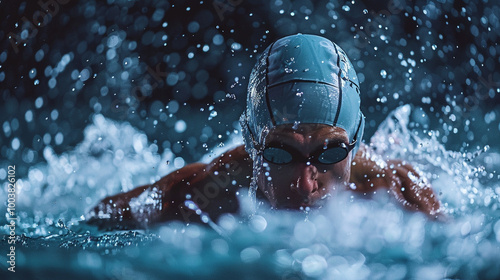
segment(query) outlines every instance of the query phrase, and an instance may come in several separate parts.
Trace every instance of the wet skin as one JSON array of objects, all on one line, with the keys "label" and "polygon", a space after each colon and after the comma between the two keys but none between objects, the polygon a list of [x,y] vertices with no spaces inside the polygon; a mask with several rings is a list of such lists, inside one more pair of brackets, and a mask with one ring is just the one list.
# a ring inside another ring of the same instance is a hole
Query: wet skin
[{"label": "wet skin", "polygon": [[[351,191],[367,194],[383,189],[387,191],[402,205],[408,209],[422,212],[433,218],[440,217],[440,203],[427,181],[418,174],[409,163],[397,160],[386,160],[362,143],[354,159],[349,155],[342,161],[329,165],[298,160],[284,165],[278,165],[262,160],[254,164],[242,146],[226,152],[208,164],[196,163],[188,165],[167,175],[153,184],[139,187],[128,192],[106,197],[87,214],[87,222],[106,229],[119,228],[137,228],[146,227],[169,220],[181,220],[185,222],[199,222],[201,217],[185,205],[185,201],[189,199],[214,220],[224,213],[235,213],[239,211],[238,193],[247,195],[254,167],[259,171],[257,178],[259,189],[258,195],[269,202],[273,208],[284,209],[303,209],[307,207],[319,207],[326,202],[328,197],[342,191]],[[284,144],[295,148],[305,159],[327,143],[342,142],[348,144],[347,133],[341,128],[318,124],[300,124],[296,130],[287,125],[279,126],[267,134],[265,144]],[[150,202],[144,203],[148,197]]]}]

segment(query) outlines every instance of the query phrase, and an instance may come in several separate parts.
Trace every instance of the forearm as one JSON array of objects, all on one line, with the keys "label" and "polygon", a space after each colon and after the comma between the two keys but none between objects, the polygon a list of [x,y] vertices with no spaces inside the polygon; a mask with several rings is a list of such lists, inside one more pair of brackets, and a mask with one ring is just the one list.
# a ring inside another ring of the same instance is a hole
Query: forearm
[{"label": "forearm", "polygon": [[203,170],[206,165],[198,163],[195,163],[173,172],[165,176],[154,184],[141,186],[127,192],[109,196],[103,199],[92,209],[87,213],[87,222],[98,226],[101,228],[143,228],[154,223],[175,218],[175,204],[179,202],[179,196],[183,197],[181,193],[187,189],[183,186],[188,186],[203,177]]},{"label": "forearm", "polygon": [[150,187],[150,185],[143,185],[145,186],[138,187],[128,192],[106,197],[100,201],[97,205],[88,212],[86,216],[87,223],[96,225],[100,228],[133,228],[142,227],[141,223],[134,214],[130,206],[130,201],[135,198],[141,195],[144,191]]}]

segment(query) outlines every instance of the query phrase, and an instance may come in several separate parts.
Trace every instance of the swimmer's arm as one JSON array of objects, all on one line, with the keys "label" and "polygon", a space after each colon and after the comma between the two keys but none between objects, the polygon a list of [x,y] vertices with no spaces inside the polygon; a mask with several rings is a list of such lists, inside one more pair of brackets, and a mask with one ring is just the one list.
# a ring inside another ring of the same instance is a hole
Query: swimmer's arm
[{"label": "swimmer's arm", "polygon": [[363,143],[356,155],[351,167],[351,181],[356,187],[355,191],[365,193],[369,193],[381,189],[388,189],[398,202],[409,209],[423,212],[430,216],[435,217],[439,215],[440,207],[440,203],[426,178],[421,176],[409,163],[399,160],[386,160],[372,149]]},{"label": "swimmer's arm", "polygon": [[[182,220],[186,222],[195,221],[199,216],[193,215],[194,211],[185,207],[186,195],[191,195],[192,199],[202,211],[218,216],[216,211],[220,210],[235,211],[237,200],[232,201],[232,190],[228,191],[232,185],[233,180],[237,180],[239,183],[246,184],[251,172],[251,163],[242,145],[221,155],[208,164],[198,163],[190,164],[165,176],[154,184],[138,187],[128,192],[106,197],[87,213],[87,223],[96,225],[100,228],[110,229],[123,228],[144,228],[150,225],[169,220]],[[222,201],[217,202],[218,198]]]},{"label": "swimmer's arm", "polygon": [[127,192],[109,196],[103,199],[93,208],[87,213],[86,217],[87,223],[95,225],[102,229],[117,229],[144,228],[152,224],[165,220],[171,219],[172,205],[176,201],[166,198],[171,198],[171,193],[173,189],[179,188],[189,182],[196,178],[196,174],[201,173],[206,164],[193,163],[171,173],[165,176],[153,184],[141,186]]}]

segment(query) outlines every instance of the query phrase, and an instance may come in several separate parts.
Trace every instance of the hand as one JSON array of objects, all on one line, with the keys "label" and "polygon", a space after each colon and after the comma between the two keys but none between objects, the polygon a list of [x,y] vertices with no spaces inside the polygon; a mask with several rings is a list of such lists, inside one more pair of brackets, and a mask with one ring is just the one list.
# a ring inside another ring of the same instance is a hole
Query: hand
[{"label": "hand", "polygon": [[431,217],[441,220],[445,218],[441,212],[440,203],[426,178],[422,176],[407,162],[399,160],[389,160],[384,171],[387,183],[391,192],[399,203],[411,210],[420,211]]},{"label": "hand", "polygon": [[355,191],[369,193],[381,188],[387,188],[399,203],[409,210],[419,211],[424,213],[431,217],[442,220],[446,217],[441,213],[440,202],[432,189],[428,180],[416,171],[411,164],[401,160],[384,160],[382,156],[378,154],[366,145],[362,145],[353,162],[351,169],[351,182],[356,185]]},{"label": "hand", "polygon": [[[142,214],[138,213],[133,213],[130,201],[146,191],[145,190],[149,188],[149,185],[145,185],[125,193],[121,193],[116,195],[107,197],[103,199],[86,214],[86,220],[87,224],[98,226],[99,229],[104,229],[108,230],[113,229],[120,229],[143,228],[147,225],[149,211]],[[146,209],[147,205],[143,205],[142,208]]]}]

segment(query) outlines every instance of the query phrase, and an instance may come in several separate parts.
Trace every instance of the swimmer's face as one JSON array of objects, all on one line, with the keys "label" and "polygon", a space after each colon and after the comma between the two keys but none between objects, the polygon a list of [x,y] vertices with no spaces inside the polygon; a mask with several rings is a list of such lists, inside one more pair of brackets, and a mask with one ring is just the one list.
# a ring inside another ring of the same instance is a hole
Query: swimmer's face
[{"label": "swimmer's face", "polygon": [[267,198],[273,207],[289,209],[306,209],[306,207],[316,207],[322,205],[330,195],[334,195],[336,191],[345,189],[350,177],[351,154],[339,162],[332,164],[324,164],[307,158],[321,151],[326,145],[334,143],[342,143],[349,144],[347,133],[341,128],[320,124],[300,124],[295,129],[290,125],[281,125],[271,130],[266,138],[265,147],[286,147],[285,150],[289,150],[296,155],[290,163],[284,164],[278,164],[264,158],[262,159],[261,170],[257,178],[259,187]]}]

